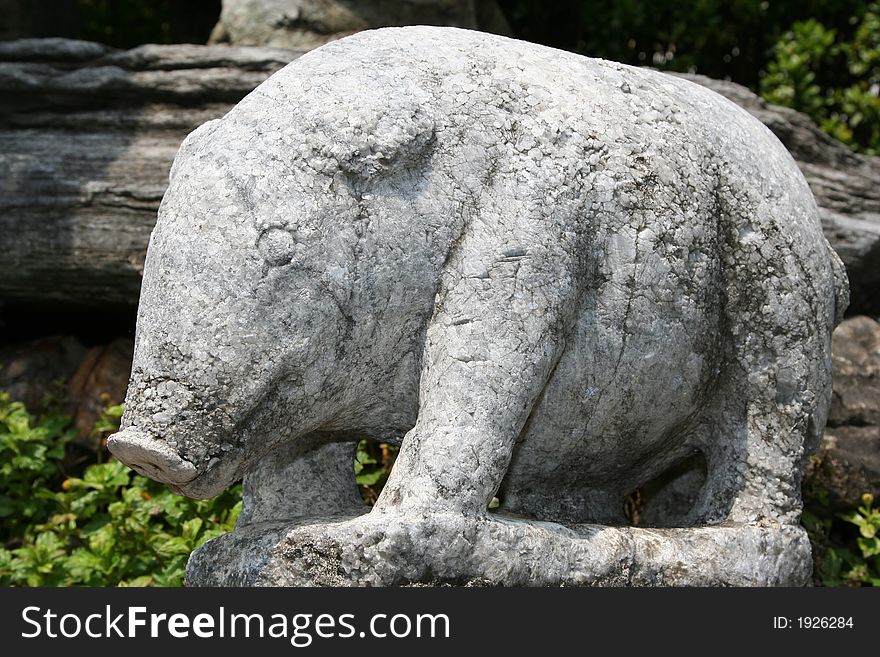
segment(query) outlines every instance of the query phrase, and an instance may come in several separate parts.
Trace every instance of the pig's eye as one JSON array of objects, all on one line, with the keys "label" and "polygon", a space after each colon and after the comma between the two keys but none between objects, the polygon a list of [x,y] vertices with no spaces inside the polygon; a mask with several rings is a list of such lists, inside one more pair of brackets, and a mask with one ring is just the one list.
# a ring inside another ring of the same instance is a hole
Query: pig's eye
[{"label": "pig's eye", "polygon": [[278,266],[286,264],[290,262],[294,254],[294,248],[295,244],[293,236],[287,231],[281,228],[273,227],[263,231],[258,238],[256,246],[259,254],[269,265]]}]

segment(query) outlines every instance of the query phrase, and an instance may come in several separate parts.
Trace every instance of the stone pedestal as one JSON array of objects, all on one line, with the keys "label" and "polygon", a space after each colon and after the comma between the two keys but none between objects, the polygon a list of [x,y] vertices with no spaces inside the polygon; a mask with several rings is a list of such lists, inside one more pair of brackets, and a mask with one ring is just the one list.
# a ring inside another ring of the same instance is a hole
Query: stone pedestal
[{"label": "stone pedestal", "polygon": [[438,514],[416,519],[383,512],[356,517],[300,519],[288,522],[253,524],[208,542],[190,556],[186,580],[188,586],[385,586],[415,584],[438,585],[570,586],[802,586],[808,580],[811,567],[810,546],[803,528],[790,526],[765,528],[729,525],[702,528],[650,529],[588,525],[565,526],[496,514],[470,518],[453,514]]}]

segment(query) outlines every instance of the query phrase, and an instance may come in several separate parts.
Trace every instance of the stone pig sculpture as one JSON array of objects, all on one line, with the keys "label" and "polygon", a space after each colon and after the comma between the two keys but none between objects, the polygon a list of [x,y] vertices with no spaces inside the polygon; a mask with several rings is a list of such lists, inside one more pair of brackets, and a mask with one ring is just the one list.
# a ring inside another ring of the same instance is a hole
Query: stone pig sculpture
[{"label": "stone pig sculpture", "polygon": [[[148,252],[138,317],[135,355],[122,429],[108,443],[117,458],[184,495],[209,498],[244,476],[245,504],[238,530],[205,545],[189,560],[189,584],[392,584],[411,581],[510,584],[801,584],[809,577],[810,549],[799,520],[802,462],[822,434],[830,397],[830,333],[846,305],[847,285],[841,264],[823,237],[811,192],[789,153],[757,120],[711,91],[675,77],[476,32],[412,26],[364,32],[314,50],[271,77],[224,117],[201,126],[180,147]],[[352,475],[352,441],[363,438],[403,443],[398,461],[375,507],[366,515]],[[623,502],[637,489],[644,500],[639,527],[627,526]],[[486,512],[493,495],[501,500],[501,513]]]}]

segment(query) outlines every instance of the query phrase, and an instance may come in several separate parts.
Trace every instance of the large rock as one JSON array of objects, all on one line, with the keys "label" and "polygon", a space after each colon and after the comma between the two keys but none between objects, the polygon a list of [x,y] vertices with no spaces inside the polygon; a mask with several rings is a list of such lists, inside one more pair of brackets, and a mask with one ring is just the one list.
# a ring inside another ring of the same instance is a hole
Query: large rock
[{"label": "large rock", "polygon": [[510,31],[506,21],[494,0],[223,0],[221,16],[211,36],[210,44],[226,43],[239,46],[266,46],[290,48],[313,48],[355,32],[379,27],[413,25],[446,25],[502,33]]},{"label": "large rock", "polygon": [[134,305],[137,301],[144,255],[159,203],[167,185],[169,166],[184,136],[199,125],[222,114],[270,74],[298,55],[290,51],[194,46],[145,46],[128,51],[116,51],[95,43],[57,39],[39,39],[0,43],[0,229],[4,253],[0,261],[0,301],[34,303],[59,302],[83,306]]},{"label": "large rock", "polygon": [[858,505],[862,494],[869,493],[880,499],[880,324],[869,317],[855,317],[840,324],[833,335],[834,394],[826,432],[819,452],[811,465],[809,476],[811,481],[828,491],[830,504],[838,508],[851,509]]},{"label": "large rock", "polygon": [[[754,117],[701,86],[669,76],[464,29],[414,27],[363,32],[311,52],[273,76],[226,115],[191,134],[177,153],[146,261],[133,366],[121,431],[107,442],[116,457],[183,494],[209,498],[244,476],[244,506],[239,529],[192,556],[189,584],[378,584],[486,581],[499,584],[801,584],[810,565],[809,545],[799,521],[802,455],[816,448],[831,398],[830,333],[848,297],[843,265],[826,242],[807,182],[783,146]],[[709,466],[696,499],[674,492],[656,512],[666,529],[624,528],[624,501],[633,491],[663,478],[699,453]],[[401,453],[371,513],[358,516],[350,454],[356,437],[402,442]],[[486,513],[493,494],[505,515]]]},{"label": "large rock", "polygon": [[[0,263],[0,301],[65,302],[79,305],[136,304],[144,254],[174,154],[186,134],[205,121],[220,116],[270,74],[297,57],[301,52],[275,49],[190,46],[145,46],[122,53],[94,43],[49,39],[0,42],[0,227],[7,247]],[[856,155],[820,131],[805,114],[768,104],[740,85],[690,75],[693,80],[731,98],[769,126],[794,154],[816,197],[827,237],[845,262],[852,285],[852,311],[880,314],[880,260],[880,159]]]}]

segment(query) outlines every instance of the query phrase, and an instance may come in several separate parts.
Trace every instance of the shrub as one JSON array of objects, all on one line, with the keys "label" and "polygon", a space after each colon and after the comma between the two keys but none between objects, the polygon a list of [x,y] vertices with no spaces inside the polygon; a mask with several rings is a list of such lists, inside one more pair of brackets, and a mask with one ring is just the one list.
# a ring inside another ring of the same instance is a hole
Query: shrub
[{"label": "shrub", "polygon": [[848,586],[880,586],[880,509],[873,507],[874,497],[869,494],[862,495],[862,503],[857,509],[842,513],[834,513],[827,490],[807,480],[804,487],[805,509],[802,516],[802,524],[807,530],[813,548],[814,558],[814,582],[829,587]]},{"label": "shrub", "polygon": [[857,528],[859,534],[855,541],[855,549],[851,547],[832,547],[828,550],[823,568],[824,582],[828,585],[861,585],[880,586],[880,532],[880,509],[873,508],[873,495],[865,494],[862,498],[862,505],[855,510],[847,513],[839,514],[839,518]]},{"label": "shrub", "polygon": [[[0,393],[0,516],[3,520],[0,548],[0,585],[53,586],[178,586],[183,583],[186,561],[191,551],[203,543],[233,529],[241,508],[241,489],[239,485],[211,500],[193,500],[173,494],[165,486],[142,477],[117,460],[87,465],[79,476],[70,476],[65,465],[68,445],[75,435],[70,418],[52,410],[35,418],[20,402],[11,402],[5,393]],[[353,471],[365,502],[374,503],[391,470],[397,451],[393,446],[362,440],[358,443]],[[123,408],[117,405],[108,407],[95,426],[96,434],[107,434],[117,430]]]},{"label": "shrub", "polygon": [[796,23],[775,45],[774,54],[760,83],[761,94],[768,101],[806,112],[829,134],[858,151],[873,155],[880,154],[880,5],[871,3],[858,21],[852,41],[839,39],[837,32],[812,19]]},{"label": "shrub", "polygon": [[[116,460],[88,465],[79,477],[66,475],[63,464],[66,445],[74,434],[68,417],[52,413],[34,419],[20,403],[9,401],[8,395],[0,393],[0,512],[3,518],[3,547],[0,551],[0,585],[55,586],[83,585],[96,586],[179,586],[183,581],[185,565],[190,552],[207,540],[232,530],[240,510],[240,487],[236,487],[211,500],[193,500],[173,494],[162,485],[138,475]],[[121,407],[110,407],[96,426],[99,431],[108,432],[117,428]]]},{"label": "shrub", "polygon": [[0,392],[0,522],[0,544],[6,544],[11,540],[22,536],[28,526],[45,520],[55,507],[55,502],[50,492],[63,478],[62,467],[66,443],[74,437],[75,431],[71,429],[69,418],[52,412],[45,414],[36,426],[22,403],[10,401],[7,393]]}]

